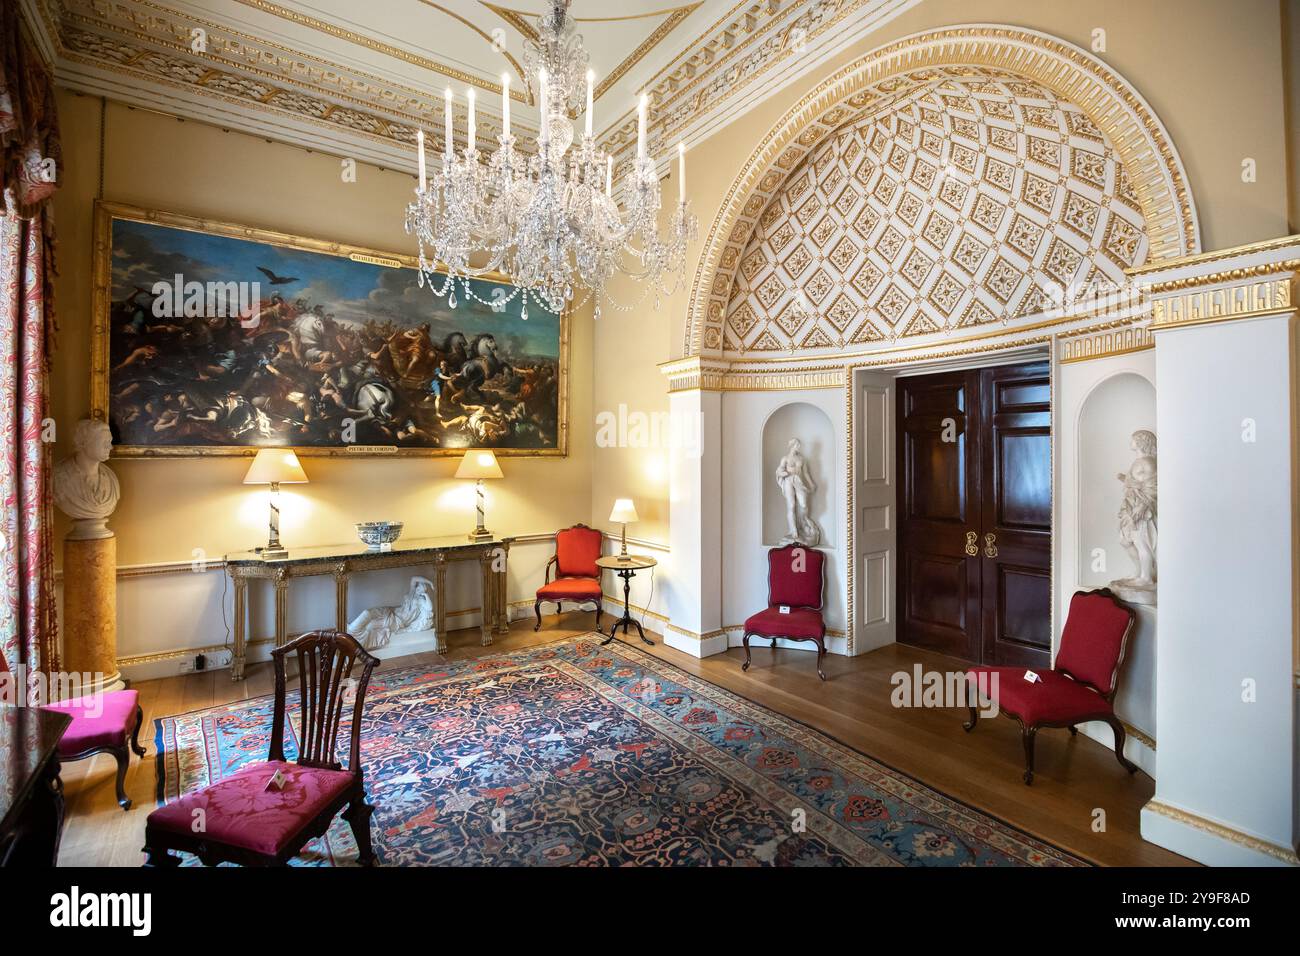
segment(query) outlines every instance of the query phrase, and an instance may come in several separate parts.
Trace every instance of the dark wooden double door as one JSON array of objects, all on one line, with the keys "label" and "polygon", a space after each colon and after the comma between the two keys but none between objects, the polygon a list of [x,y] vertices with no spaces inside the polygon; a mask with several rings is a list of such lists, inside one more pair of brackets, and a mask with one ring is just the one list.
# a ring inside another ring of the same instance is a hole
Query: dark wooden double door
[{"label": "dark wooden double door", "polygon": [[1050,439],[1050,379],[1046,362],[899,378],[898,383],[898,466],[901,477],[898,583],[899,641],[985,664],[1047,666],[1050,654],[1051,468]]}]

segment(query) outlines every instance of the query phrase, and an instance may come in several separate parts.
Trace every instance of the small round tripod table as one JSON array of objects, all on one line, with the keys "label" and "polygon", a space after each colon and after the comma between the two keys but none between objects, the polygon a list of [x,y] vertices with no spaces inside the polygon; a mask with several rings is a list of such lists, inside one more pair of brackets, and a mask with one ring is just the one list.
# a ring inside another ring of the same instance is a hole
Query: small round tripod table
[{"label": "small round tripod table", "polygon": [[635,627],[642,642],[653,646],[653,641],[646,638],[641,624],[631,616],[629,603],[631,580],[637,571],[653,567],[658,563],[654,558],[638,555],[610,555],[598,557],[596,564],[601,568],[614,571],[624,581],[624,616],[612,625],[608,638],[602,642],[602,647],[615,639],[618,628],[622,626],[625,635],[629,634],[631,625]]}]

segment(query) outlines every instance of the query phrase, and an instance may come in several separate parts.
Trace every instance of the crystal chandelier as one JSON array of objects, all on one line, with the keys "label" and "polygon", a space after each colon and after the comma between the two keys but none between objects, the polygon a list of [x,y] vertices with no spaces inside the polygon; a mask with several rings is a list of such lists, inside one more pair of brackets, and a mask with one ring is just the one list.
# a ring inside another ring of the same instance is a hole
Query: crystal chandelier
[{"label": "crystal chandelier", "polygon": [[[419,281],[455,308],[458,299],[474,299],[499,310],[522,294],[521,315],[526,319],[529,300],[556,314],[595,298],[595,317],[600,318],[602,303],[627,312],[653,294],[656,307],[684,281],[686,246],[696,238],[698,224],[685,199],[685,146],[678,144],[679,199],[665,235],[659,234],[660,190],[655,164],[646,151],[647,96],[639,99],[637,157],[623,182],[621,211],[614,190],[614,159],[593,140],[593,73],[587,68],[588,54],[568,12],[569,0],[552,0],[549,13],[542,15],[538,39],[525,44],[524,71],[530,92],[536,92],[542,124],[534,153],[521,152],[511,131],[509,75],[502,76],[503,125],[497,148],[483,164],[477,147],[474,90],[467,91],[468,131],[462,151],[455,148],[450,87],[444,97],[444,152],[431,177],[427,171],[423,130],[417,134],[419,178],[414,200],[407,206],[406,227],[419,243]],[[489,302],[478,295],[471,280],[493,273],[504,273],[516,286],[507,296]],[[643,284],[640,300],[632,303],[615,303],[606,292],[607,282],[619,272]],[[571,116],[577,116],[585,80],[585,134],[577,142]]]}]

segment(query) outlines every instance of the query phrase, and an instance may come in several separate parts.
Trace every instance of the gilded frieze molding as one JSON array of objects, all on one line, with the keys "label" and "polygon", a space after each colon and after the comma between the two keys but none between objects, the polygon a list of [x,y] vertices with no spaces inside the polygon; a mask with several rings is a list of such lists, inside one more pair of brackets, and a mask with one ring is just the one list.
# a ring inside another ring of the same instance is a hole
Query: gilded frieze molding
[{"label": "gilded frieze molding", "polygon": [[686,354],[715,353],[724,348],[723,329],[730,293],[748,241],[775,194],[796,167],[851,115],[861,115],[889,91],[889,82],[907,74],[924,75],[924,70],[992,69],[1039,84],[1063,103],[1073,104],[1113,147],[1138,203],[1148,242],[1147,260],[1173,259],[1199,250],[1199,234],[1195,210],[1182,163],[1159,120],[1136,91],[1100,61],[1082,49],[1037,32],[1008,27],[971,25],[910,36],[881,48],[842,68],[807,94],[775,124],[737,175],[708,233],[692,285],[684,350]]},{"label": "gilded frieze molding", "polygon": [[1078,336],[1062,337],[1059,341],[1059,360],[1063,363],[1073,363],[1110,357],[1154,348],[1155,342],[1150,327],[1145,325],[1102,331]]}]

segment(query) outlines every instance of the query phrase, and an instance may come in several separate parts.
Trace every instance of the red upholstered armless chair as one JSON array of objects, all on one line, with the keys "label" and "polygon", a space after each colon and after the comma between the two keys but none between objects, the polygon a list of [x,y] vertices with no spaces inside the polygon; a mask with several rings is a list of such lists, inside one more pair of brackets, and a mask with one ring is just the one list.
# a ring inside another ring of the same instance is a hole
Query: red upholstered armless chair
[{"label": "red upholstered armless chair", "polygon": [[1139,768],[1124,756],[1125,730],[1113,710],[1120,669],[1135,619],[1135,613],[1106,589],[1078,591],[1073,596],[1053,669],[1036,672],[1041,680],[1032,682],[1025,679],[1026,667],[976,667],[967,671],[969,718],[963,725],[968,733],[978,720],[977,704],[979,696],[996,703],[1000,712],[1017,720],[1021,724],[1026,764],[1024,782],[1031,785],[1034,773],[1034,745],[1036,732],[1043,727],[1068,727],[1072,735],[1077,733],[1077,724],[1093,720],[1104,721],[1113,729],[1117,761],[1132,774]]},{"label": "red upholstered armless chair", "polygon": [[824,682],[826,678],[822,668],[822,660],[825,654],[825,627],[822,614],[824,573],[824,553],[816,549],[794,545],[769,550],[768,608],[749,617],[745,622],[743,640],[746,658],[741,670],[747,670],[751,663],[749,640],[751,635],[770,639],[774,649],[778,638],[816,642],[817,648],[817,674]]},{"label": "red upholstered armless chair", "polygon": [[[581,524],[556,532],[556,552],[546,566],[544,586],[537,590],[535,603],[536,631],[541,627],[541,606],[544,601],[556,603],[557,614],[562,613],[562,601],[571,601],[579,603],[594,602],[596,613],[596,630],[600,629],[602,587],[599,568],[596,563],[601,554],[603,536],[600,531]],[[556,570],[555,580],[551,580],[552,565]]]},{"label": "red upholstered armless chair", "polygon": [[[143,716],[135,689],[105,692],[46,705],[44,709],[69,715],[72,719],[59,743],[59,759],[64,762],[85,759],[100,753],[111,753],[117,761],[116,797],[123,810],[129,810],[133,802],[125,794],[125,779],[132,751],[142,757],[146,753],[137,740]],[[0,672],[8,672],[7,660],[0,654]]]},{"label": "red upholstered armless chair", "polygon": [[[369,679],[378,661],[347,633],[323,630],[308,633],[272,651],[275,669],[275,697],[269,757],[152,812],[147,819],[145,837],[146,866],[179,866],[180,860],[169,851],[193,852],[206,865],[229,861],[245,865],[283,865],[309,841],[325,832],[341,809],[352,829],[363,866],[374,864],[370,825],[374,808],[367,804],[360,755],[361,717]],[[301,715],[297,761],[286,762],[283,745],[286,719],[286,656],[297,656]],[[349,761],[346,770],[337,758],[338,729],[355,673],[355,687],[351,710]],[[284,777],[279,790],[270,783],[277,771]],[[202,833],[195,830],[196,819],[203,820]]]}]

